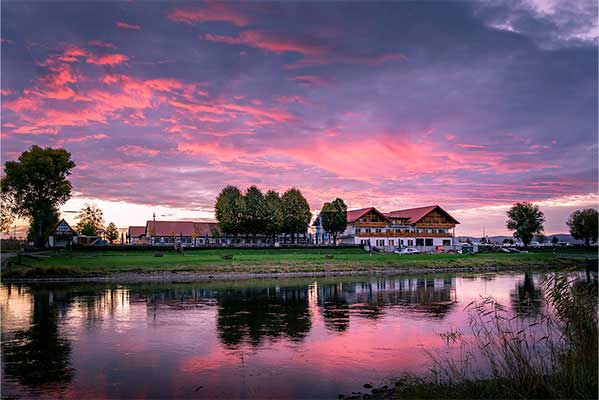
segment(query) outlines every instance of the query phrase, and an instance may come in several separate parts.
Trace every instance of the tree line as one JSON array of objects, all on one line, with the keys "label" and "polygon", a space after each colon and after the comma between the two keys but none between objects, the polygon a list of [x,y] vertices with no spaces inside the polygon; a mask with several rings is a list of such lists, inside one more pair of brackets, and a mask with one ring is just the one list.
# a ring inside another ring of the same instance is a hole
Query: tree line
[{"label": "tree line", "polygon": [[243,194],[239,188],[229,185],[222,189],[216,199],[215,207],[215,215],[222,233],[226,235],[237,236],[241,235],[254,237],[260,235],[274,237],[281,234],[290,234],[294,239],[297,234],[306,233],[311,217],[309,204],[298,188],[290,188],[281,195],[277,191],[269,190],[264,194],[257,186],[250,186]]}]

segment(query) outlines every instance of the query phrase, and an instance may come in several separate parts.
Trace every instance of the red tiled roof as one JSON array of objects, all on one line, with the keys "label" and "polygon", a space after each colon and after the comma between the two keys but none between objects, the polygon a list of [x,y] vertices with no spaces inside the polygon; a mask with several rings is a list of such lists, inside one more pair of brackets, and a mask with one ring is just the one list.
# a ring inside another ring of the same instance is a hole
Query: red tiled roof
[{"label": "red tiled roof", "polygon": [[135,238],[139,238],[140,236],[145,235],[145,231],[146,227],[144,226],[130,226],[129,229],[129,237]]},{"label": "red tiled roof", "polygon": [[360,218],[366,214],[371,211],[373,211],[381,216],[386,219],[386,216],[375,208],[373,207],[366,207],[368,208],[364,208],[355,210],[348,210],[347,213],[347,222],[350,223],[357,221]]},{"label": "red tiled roof", "polygon": [[434,210],[437,209],[444,214],[451,220],[456,224],[460,223],[447,212],[437,205],[433,205],[431,206],[422,207],[393,211],[385,214],[385,216],[389,218],[393,218],[408,219],[408,223],[415,223]]},{"label": "red tiled roof", "polygon": [[213,231],[219,231],[217,223],[211,222],[176,221],[147,221],[146,227],[147,235],[150,236],[187,236],[189,237],[194,235],[198,237],[212,234]]}]

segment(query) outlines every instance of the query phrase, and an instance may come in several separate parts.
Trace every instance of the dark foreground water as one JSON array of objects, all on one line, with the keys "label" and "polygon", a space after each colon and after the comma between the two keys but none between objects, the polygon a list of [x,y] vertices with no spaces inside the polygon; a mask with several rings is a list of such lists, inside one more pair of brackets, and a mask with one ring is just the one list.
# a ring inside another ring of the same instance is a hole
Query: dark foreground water
[{"label": "dark foreground water", "polygon": [[0,295],[2,326],[2,395],[22,397],[113,398],[163,398],[167,397],[206,398],[336,398],[338,394],[361,390],[364,383],[380,384],[402,372],[426,373],[428,360],[423,350],[443,350],[448,347],[438,333],[468,328],[465,305],[484,296],[492,296],[525,317],[538,311],[541,275],[527,274],[485,274],[473,275],[339,277],[172,284],[114,285],[91,284],[77,285],[2,285]]}]

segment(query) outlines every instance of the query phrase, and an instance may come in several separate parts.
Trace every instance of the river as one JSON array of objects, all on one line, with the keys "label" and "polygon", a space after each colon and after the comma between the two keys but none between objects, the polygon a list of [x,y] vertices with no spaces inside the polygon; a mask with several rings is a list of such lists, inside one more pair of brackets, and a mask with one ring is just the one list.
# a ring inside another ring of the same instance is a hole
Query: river
[{"label": "river", "polygon": [[380,385],[403,372],[426,373],[429,363],[425,351],[451,351],[440,333],[468,329],[468,312],[464,308],[472,301],[491,296],[526,319],[542,308],[540,281],[543,275],[524,273],[488,273],[403,276],[355,276],[166,284],[161,283],[122,285],[96,284],[30,285],[3,284],[0,288],[2,327],[2,396],[86,398],[337,398],[338,394],[361,390],[364,383]]}]

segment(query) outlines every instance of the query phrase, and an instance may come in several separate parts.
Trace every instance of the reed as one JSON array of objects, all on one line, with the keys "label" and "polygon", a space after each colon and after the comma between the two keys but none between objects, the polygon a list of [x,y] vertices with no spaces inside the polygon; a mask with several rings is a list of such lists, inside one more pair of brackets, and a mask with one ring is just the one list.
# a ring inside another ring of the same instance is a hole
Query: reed
[{"label": "reed", "polygon": [[490,297],[468,304],[470,332],[448,332],[440,335],[458,351],[458,356],[438,353],[428,352],[431,362],[430,374],[424,377],[403,376],[389,397],[402,398],[563,398],[597,399],[598,377],[597,279],[588,277],[584,278],[574,273],[562,272],[548,275],[542,283],[545,306],[531,318],[521,319]]}]

